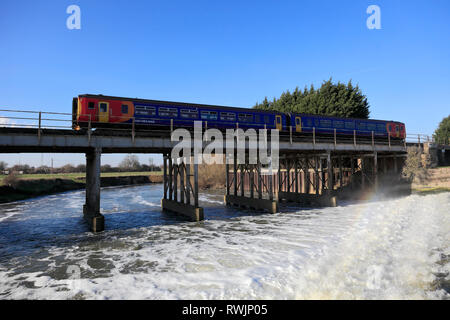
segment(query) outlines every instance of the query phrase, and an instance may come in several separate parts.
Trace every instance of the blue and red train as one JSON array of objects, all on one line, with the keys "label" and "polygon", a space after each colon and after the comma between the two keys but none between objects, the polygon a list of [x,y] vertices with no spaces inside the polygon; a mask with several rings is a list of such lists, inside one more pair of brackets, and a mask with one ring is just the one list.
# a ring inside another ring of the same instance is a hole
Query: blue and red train
[{"label": "blue and red train", "polygon": [[392,121],[344,118],[316,115],[278,112],[253,109],[194,104],[163,101],[136,99],[86,94],[73,98],[73,129],[87,128],[90,124],[92,128],[132,126],[133,122],[136,128],[156,129],[172,125],[174,128],[183,127],[188,128],[194,126],[194,121],[202,121],[205,127],[223,129],[232,128],[277,129],[281,132],[288,132],[292,129],[293,133],[310,133],[314,131],[317,135],[328,134],[349,135],[367,136],[384,137],[390,137],[396,139],[406,139],[405,123]]}]

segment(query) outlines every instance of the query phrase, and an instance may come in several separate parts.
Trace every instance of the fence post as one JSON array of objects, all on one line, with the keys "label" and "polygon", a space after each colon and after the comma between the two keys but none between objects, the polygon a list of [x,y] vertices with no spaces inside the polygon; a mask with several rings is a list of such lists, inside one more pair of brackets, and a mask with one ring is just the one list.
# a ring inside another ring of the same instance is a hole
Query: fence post
[{"label": "fence post", "polygon": [[42,118],[41,116],[42,112],[39,112],[39,118],[38,133],[38,140],[40,144],[41,136],[41,122]]},{"label": "fence post", "polygon": [[290,130],[290,143],[292,146],[293,141],[292,140],[292,126],[289,126]]},{"label": "fence post", "polygon": [[391,147],[391,141],[390,130],[388,130],[388,138],[389,150]]},{"label": "fence post", "polygon": [[374,149],[374,131],[372,131],[372,146]]},{"label": "fence post", "polygon": [[89,114],[88,130],[88,141],[90,145],[91,139],[91,114]]},{"label": "fence post", "polygon": [[313,144],[315,145],[316,144],[315,131],[315,127],[313,127]]},{"label": "fence post", "polygon": [[336,133],[336,129],[334,129],[334,143],[336,149],[337,142]]},{"label": "fence post", "polygon": [[135,119],[133,116],[132,121],[132,140],[134,144],[135,138]]}]

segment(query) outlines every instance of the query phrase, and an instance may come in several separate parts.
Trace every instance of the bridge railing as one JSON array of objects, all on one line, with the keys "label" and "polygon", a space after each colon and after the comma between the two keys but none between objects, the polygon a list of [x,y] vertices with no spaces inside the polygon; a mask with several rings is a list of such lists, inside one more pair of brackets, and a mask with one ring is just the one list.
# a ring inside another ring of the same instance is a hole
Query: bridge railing
[{"label": "bridge railing", "polygon": [[0,109],[0,127],[20,128],[51,129],[72,129],[72,114],[66,113],[51,112],[31,111]]},{"label": "bridge railing", "polygon": [[[426,142],[430,142],[434,143],[433,137],[423,134],[407,134],[406,139],[402,141],[393,139],[389,136],[381,136],[374,131],[364,130],[363,135],[359,129],[357,135],[355,130],[342,128],[337,131],[332,129],[327,135],[320,135],[316,134],[317,129],[314,127],[304,127],[305,132],[300,135],[296,134],[295,127],[290,126],[287,133],[285,131],[280,135],[289,135],[289,140],[292,142],[302,141],[315,143],[328,142],[354,144],[355,146],[359,144],[386,145],[413,144],[420,144]],[[73,125],[73,117],[72,113],[49,112],[0,109],[0,127],[21,128],[35,128],[40,135],[42,129],[72,129]],[[137,130],[135,130],[136,122],[134,118],[126,117],[126,119],[131,121],[129,128],[120,127],[114,128],[114,131],[121,132],[125,132],[130,135],[134,139]],[[94,128],[97,123],[102,123],[96,119],[91,119],[89,115],[79,115],[83,117],[90,119],[88,129],[87,134],[90,135],[90,128]],[[163,126],[158,131],[173,132],[174,128],[172,121],[170,126]],[[109,119],[124,120],[122,116],[109,115]],[[138,132],[155,132],[155,130],[147,130],[139,128]],[[204,129],[208,128],[208,121],[202,121]],[[187,118],[186,121],[192,121]],[[138,126],[143,123],[137,123]],[[117,124],[121,124],[119,120]]]},{"label": "bridge railing", "polygon": [[406,143],[419,145],[423,143],[433,143],[435,142],[432,136],[423,134],[407,134],[406,139]]}]

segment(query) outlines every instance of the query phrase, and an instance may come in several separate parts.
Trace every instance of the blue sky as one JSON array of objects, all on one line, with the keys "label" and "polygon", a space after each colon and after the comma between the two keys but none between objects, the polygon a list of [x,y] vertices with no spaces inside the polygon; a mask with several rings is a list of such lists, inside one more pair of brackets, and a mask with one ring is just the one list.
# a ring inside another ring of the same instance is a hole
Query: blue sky
[{"label": "blue sky", "polygon": [[[71,112],[71,98],[79,94],[88,93],[247,107],[263,99],[277,97],[285,90],[312,84],[318,87],[326,78],[346,82],[351,79],[358,84],[369,100],[372,118],[405,121],[409,133],[431,134],[442,119],[450,114],[450,0],[417,1],[381,0],[363,1],[172,1],[41,1],[1,0],[0,5],[0,110],[5,108],[65,112]],[[34,165],[47,164],[53,156],[56,166],[69,162],[75,164],[84,163],[84,155],[1,155],[10,164],[21,162]],[[81,30],[66,29],[66,7],[76,3],[81,9]],[[381,30],[368,30],[366,8],[373,3],[381,8]],[[117,164],[124,155],[111,155],[102,157],[103,163]],[[141,155],[140,159],[148,164],[149,155]]]}]

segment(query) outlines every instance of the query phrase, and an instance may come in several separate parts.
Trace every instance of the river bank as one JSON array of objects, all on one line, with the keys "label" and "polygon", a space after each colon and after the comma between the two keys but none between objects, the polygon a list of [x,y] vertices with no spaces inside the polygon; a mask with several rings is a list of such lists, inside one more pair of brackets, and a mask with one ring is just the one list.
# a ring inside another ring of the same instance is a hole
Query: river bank
[{"label": "river bank", "polygon": [[424,194],[444,192],[450,192],[450,167],[440,167],[436,168],[427,169],[425,177],[422,181],[418,181],[418,179],[413,180],[412,189],[413,193]]},{"label": "river bank", "polygon": [[[74,179],[54,178],[52,179],[20,179],[12,186],[0,186],[0,203],[5,203],[28,199],[44,195],[48,195],[86,188],[85,187],[85,177],[81,177]],[[121,186],[159,183],[163,183],[163,175],[149,175],[113,176],[101,177],[101,187]]]}]

